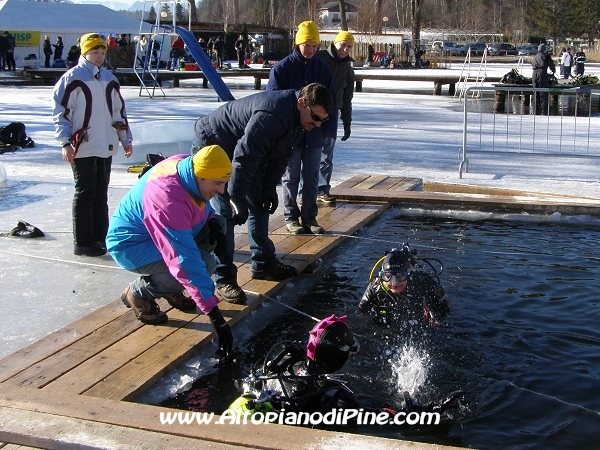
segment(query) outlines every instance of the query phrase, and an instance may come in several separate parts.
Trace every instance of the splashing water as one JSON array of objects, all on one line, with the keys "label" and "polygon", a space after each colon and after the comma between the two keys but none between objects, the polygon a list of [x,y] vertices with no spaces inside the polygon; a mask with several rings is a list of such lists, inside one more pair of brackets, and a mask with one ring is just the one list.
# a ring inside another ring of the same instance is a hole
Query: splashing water
[{"label": "splashing water", "polygon": [[426,351],[417,349],[411,346],[404,344],[402,348],[390,358],[390,362],[393,376],[395,380],[398,392],[408,391],[413,396],[418,388],[424,384],[427,378],[430,363],[430,359],[429,355]]}]

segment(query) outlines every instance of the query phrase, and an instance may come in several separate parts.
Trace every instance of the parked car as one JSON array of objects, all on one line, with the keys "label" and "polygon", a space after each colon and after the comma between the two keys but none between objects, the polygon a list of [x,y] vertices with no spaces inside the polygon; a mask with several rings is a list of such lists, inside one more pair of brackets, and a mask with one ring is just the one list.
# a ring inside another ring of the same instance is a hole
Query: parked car
[{"label": "parked car", "polygon": [[525,45],[519,48],[518,51],[518,55],[528,56],[529,55],[533,55],[537,54],[538,50],[538,46],[533,44],[528,44],[530,45]]},{"label": "parked car", "polygon": [[473,55],[482,56],[485,51],[486,47],[487,48],[485,43],[481,42],[482,43],[470,43],[463,46],[462,48],[465,56],[469,50],[472,57]]},{"label": "parked car", "polygon": [[458,56],[465,54],[463,49],[454,42],[450,41],[434,41],[432,44],[432,51],[440,53],[443,55],[447,55]]},{"label": "parked car", "polygon": [[513,45],[505,43],[495,43],[488,46],[488,54],[491,56],[500,56],[513,55],[517,55],[518,51]]}]

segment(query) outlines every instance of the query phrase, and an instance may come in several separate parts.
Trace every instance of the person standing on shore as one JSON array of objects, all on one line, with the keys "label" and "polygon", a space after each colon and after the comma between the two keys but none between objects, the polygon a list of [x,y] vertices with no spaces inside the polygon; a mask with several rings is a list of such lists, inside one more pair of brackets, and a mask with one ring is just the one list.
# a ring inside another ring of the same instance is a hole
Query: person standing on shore
[{"label": "person standing on shore", "polygon": [[586,60],[586,56],[584,52],[582,47],[579,47],[579,50],[575,54],[574,60],[576,69],[576,75],[580,76],[580,77],[584,75],[584,64]]},{"label": "person standing on shore", "polygon": [[[325,117],[317,112],[311,117],[321,125],[306,133],[292,150],[292,155],[282,179],[284,198],[284,215],[287,229],[292,234],[323,234],[325,229],[317,223],[318,208],[317,201],[321,156],[326,138],[335,138],[337,133],[337,110],[335,106]],[[336,92],[330,68],[322,59],[314,57],[318,51],[320,39],[317,23],[310,21],[306,21],[299,24],[293,52],[277,63],[270,72],[266,90],[301,89],[309,83],[318,83],[328,88],[336,105]],[[297,202],[300,189],[302,202]]]},{"label": "person standing on shore", "polygon": [[[333,43],[326,49],[319,50],[315,55],[327,63],[331,70],[336,91],[337,104],[336,108],[340,113],[344,131],[341,141],[345,141],[351,136],[352,104],[355,77],[350,53],[354,45],[354,36],[347,31],[341,31],[336,37]],[[326,205],[335,205],[335,198],[330,195],[330,185],[333,169],[333,155],[337,134],[333,137],[326,137],[322,151],[318,183],[317,204]]]},{"label": "person standing on shore", "polygon": [[[550,55],[546,51],[546,44],[539,44],[538,51],[533,60],[532,67],[533,71],[532,76],[532,86],[535,88],[549,88],[548,68],[554,75],[555,71],[555,65]],[[535,91],[535,114],[547,114],[548,106],[548,92],[539,92]]]},{"label": "person standing on shore", "polygon": [[94,257],[106,254],[105,240],[109,224],[108,191],[112,161],[112,156],[116,155],[119,143],[123,146],[126,158],[132,155],[132,136],[129,126],[124,101],[120,93],[120,86],[116,77],[102,67],[106,56],[107,44],[100,34],[90,33],[82,36],[80,42],[82,55],[77,66],[68,70],[55,85],[52,99],[55,136],[62,146],[62,158],[71,165],[75,186],[72,209],[73,220],[74,254]]}]

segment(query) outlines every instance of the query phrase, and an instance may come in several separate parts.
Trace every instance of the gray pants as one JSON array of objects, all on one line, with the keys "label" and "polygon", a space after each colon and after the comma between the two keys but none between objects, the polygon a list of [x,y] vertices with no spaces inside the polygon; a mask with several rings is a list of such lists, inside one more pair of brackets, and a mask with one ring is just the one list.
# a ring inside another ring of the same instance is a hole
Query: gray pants
[{"label": "gray pants", "polygon": [[[165,294],[182,292],[184,289],[183,285],[174,277],[170,273],[166,264],[163,260],[160,260],[129,271],[142,275],[130,284],[130,289],[135,296],[150,299],[160,298]],[[201,231],[194,238],[203,261],[206,267],[208,276],[213,276],[216,266],[216,260],[212,253],[216,244],[211,245],[209,242],[209,231],[207,227],[203,227]],[[220,216],[216,215],[223,231],[226,232],[226,224],[224,219]]]}]

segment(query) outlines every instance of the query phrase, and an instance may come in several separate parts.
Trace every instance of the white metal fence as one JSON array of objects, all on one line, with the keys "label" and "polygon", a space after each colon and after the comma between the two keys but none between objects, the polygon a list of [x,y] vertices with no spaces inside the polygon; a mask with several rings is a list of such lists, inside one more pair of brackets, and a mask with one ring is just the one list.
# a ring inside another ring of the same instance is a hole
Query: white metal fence
[{"label": "white metal fence", "polygon": [[[600,113],[600,93],[583,87],[554,89],[519,87],[473,87],[466,90],[464,97],[463,139],[460,154],[459,178],[468,170],[469,156],[477,152],[514,153],[535,154],[546,157],[562,156],[600,158]],[[549,93],[548,108],[540,115],[534,115],[535,107],[534,100],[536,92]],[[493,91],[495,95],[493,112],[489,110],[489,102],[484,106],[480,99],[469,95],[469,91],[481,91],[477,94],[483,94],[487,91]]]}]

